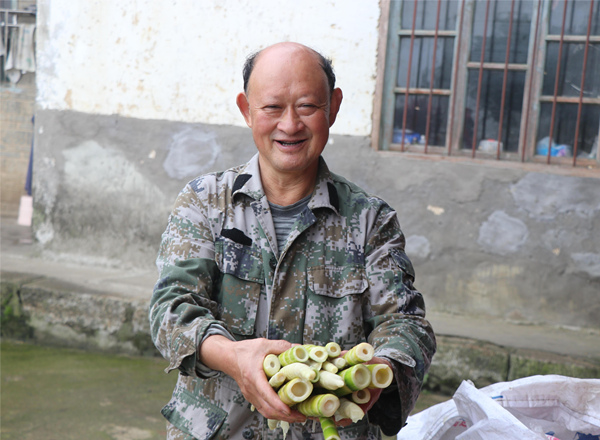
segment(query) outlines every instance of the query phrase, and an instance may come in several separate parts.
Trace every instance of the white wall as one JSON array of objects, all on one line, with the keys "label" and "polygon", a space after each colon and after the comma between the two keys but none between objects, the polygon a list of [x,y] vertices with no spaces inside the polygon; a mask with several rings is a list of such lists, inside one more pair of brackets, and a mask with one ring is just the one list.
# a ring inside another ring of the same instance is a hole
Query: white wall
[{"label": "white wall", "polygon": [[375,81],[379,10],[378,0],[173,0],[168,2],[152,0],[38,0],[37,62],[38,105],[41,109],[66,110],[105,115],[116,114],[128,117],[244,126],[244,122],[235,104],[235,96],[242,88],[241,70],[246,56],[255,50],[279,41],[299,41],[314,48],[333,59],[339,85],[345,93],[342,110],[331,132],[339,134],[370,136]]}]

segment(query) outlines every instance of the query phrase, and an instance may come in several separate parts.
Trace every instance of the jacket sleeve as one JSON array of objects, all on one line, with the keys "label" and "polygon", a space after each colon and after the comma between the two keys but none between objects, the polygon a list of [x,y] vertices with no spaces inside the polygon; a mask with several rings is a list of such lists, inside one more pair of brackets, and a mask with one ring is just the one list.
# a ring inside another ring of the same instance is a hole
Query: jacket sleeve
[{"label": "jacket sleeve", "polygon": [[205,208],[192,187],[188,184],[177,198],[166,229],[163,234],[157,259],[159,278],[155,285],[150,305],[149,315],[152,339],[156,347],[169,363],[167,372],[178,368],[182,374],[204,377],[214,375],[201,368],[197,358],[197,348],[211,326],[224,324],[216,318],[219,314],[218,305],[213,299],[213,289],[218,286],[220,274],[214,259],[214,238],[209,226]]},{"label": "jacket sleeve", "polygon": [[401,429],[413,408],[419,395],[424,378],[436,349],[435,337],[431,326],[425,318],[425,307],[423,297],[414,286],[415,274],[411,263],[404,251],[405,239],[400,229],[395,212],[385,204],[377,216],[369,233],[366,249],[367,273],[369,280],[369,296],[365,320],[368,339],[375,349],[375,356],[388,358],[392,363],[395,377],[394,383],[382,393],[379,399],[369,412],[369,422],[379,425],[385,435],[394,436]]}]

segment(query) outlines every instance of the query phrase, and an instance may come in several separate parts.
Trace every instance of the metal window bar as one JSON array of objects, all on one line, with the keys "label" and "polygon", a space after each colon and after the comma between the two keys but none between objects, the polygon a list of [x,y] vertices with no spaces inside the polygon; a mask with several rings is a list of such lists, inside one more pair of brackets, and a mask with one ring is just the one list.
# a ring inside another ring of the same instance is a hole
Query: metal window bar
[{"label": "metal window bar", "polygon": [[[424,155],[428,153],[429,139],[429,133],[431,125],[431,117],[433,102],[433,96],[448,96],[452,95],[452,89],[444,89],[434,88],[435,71],[437,51],[437,44],[440,37],[455,37],[461,33],[456,30],[440,30],[440,21],[441,7],[443,0],[437,0],[437,7],[435,29],[433,30],[416,29],[417,7],[419,0],[413,0],[413,12],[411,30],[405,29],[398,30],[397,34],[400,38],[410,36],[410,44],[409,57],[407,67],[406,87],[395,86],[393,90],[395,95],[404,94],[404,105],[402,121],[402,133],[400,145],[400,151],[404,152],[406,149],[406,129],[409,104],[409,97],[412,95],[428,95],[428,99],[425,134],[425,142],[423,150]],[[422,88],[410,87],[412,65],[413,63],[415,37],[434,37],[433,45],[432,64],[429,88]],[[455,75],[455,71],[451,74]]]},{"label": "metal window bar", "polygon": [[500,156],[501,149],[500,149],[502,138],[502,132],[504,112],[504,108],[506,99],[506,85],[508,73],[508,68],[510,53],[510,47],[511,41],[515,0],[512,0],[511,7],[506,49],[505,62],[503,77],[503,81],[501,103],[499,119],[498,137],[497,146],[496,159],[499,160]]},{"label": "metal window bar", "polygon": [[[486,46],[490,21],[490,12],[492,0],[486,0],[485,17],[483,25],[482,44],[479,61],[466,62],[466,69],[478,69],[476,104],[472,131],[474,135],[472,139],[470,157],[475,158],[477,151],[478,130],[482,117],[480,113],[483,95],[483,71],[503,71],[503,76],[495,160],[503,158],[502,150],[507,106],[511,108],[510,97],[506,96],[508,91],[508,78],[510,72],[525,72],[529,75],[524,91],[527,96],[522,109],[525,113],[521,123],[520,132],[528,133],[533,123],[534,131],[539,122],[532,114],[536,101],[552,103],[549,134],[550,144],[545,162],[550,165],[552,152],[551,145],[558,113],[557,108],[559,104],[577,104],[575,139],[573,143],[573,166],[577,166],[577,154],[582,121],[583,105],[590,104],[600,104],[600,98],[584,96],[584,92],[590,43],[600,43],[600,35],[592,35],[593,13],[596,0],[591,0],[586,35],[565,35],[567,27],[567,4],[570,0],[563,0],[561,35],[547,35],[542,26],[544,5],[548,4],[546,0],[532,0],[537,3],[535,20],[532,30],[533,43],[527,63],[510,62],[515,7],[517,0],[511,0],[510,13],[504,62],[486,62]],[[460,17],[456,30],[440,30],[441,0],[437,0],[435,30],[416,29],[418,0],[413,0],[412,23],[410,29],[398,29],[397,33],[398,37],[410,37],[409,55],[407,61],[406,86],[391,87],[395,96],[404,95],[401,142],[395,146],[401,151],[409,151],[407,144],[407,123],[410,97],[415,95],[428,96],[423,153],[429,154],[433,99],[434,95],[450,97],[445,153],[449,156],[453,154],[453,139],[455,135],[455,121],[464,109],[456,107],[458,99],[456,92],[459,79],[457,72],[459,68],[458,63],[454,63],[452,71],[452,84],[449,89],[434,88],[436,66],[437,46],[440,37],[456,37],[455,47],[461,48],[463,38],[467,0],[460,1]],[[585,47],[579,96],[560,96],[559,91],[562,59],[564,43],[585,43]],[[540,95],[536,93],[534,83],[540,79],[538,74],[533,68],[545,54],[539,51],[540,41],[559,43],[555,82],[553,95]],[[433,37],[433,60],[431,64],[430,83],[428,88],[411,88],[411,76],[415,51],[415,39],[420,37]],[[535,154],[528,136],[521,136],[515,159],[525,162],[531,153]],[[409,0],[405,0],[403,4],[409,7]],[[565,163],[565,160],[555,160],[559,163]],[[455,50],[454,57],[458,57],[459,53]],[[441,154],[439,147],[434,153]],[[510,160],[510,153],[506,158]]]},{"label": "metal window bar", "polygon": [[590,44],[590,39],[592,20],[594,1],[590,1],[590,8],[588,20],[588,24],[586,38],[586,42],[584,51],[584,55],[579,98],[577,116],[577,122],[576,122],[573,152],[573,166],[576,166],[577,151],[578,145],[578,141],[579,131],[581,119],[581,115],[583,100],[583,95],[585,86],[585,82],[586,70],[588,58],[588,51]]},{"label": "metal window bar", "polygon": [[552,104],[552,111],[551,116],[549,137],[547,158],[546,160],[547,164],[550,164],[551,156],[553,133],[556,111],[558,90],[560,78],[560,72],[562,56],[562,52],[564,39],[565,26],[566,22],[567,0],[564,0],[563,16],[562,20],[561,35],[559,42],[558,60],[556,69],[556,73],[554,90],[554,94]]},{"label": "metal window bar", "polygon": [[406,124],[407,116],[409,91],[410,85],[410,81],[412,62],[414,44],[417,10],[417,1],[419,0],[414,0],[414,6],[413,13],[411,34],[410,41],[409,60],[408,62],[407,79],[405,95],[405,103],[403,111],[402,133],[401,142],[401,151],[404,151],[405,140],[406,130]]},{"label": "metal window bar", "polygon": [[476,149],[477,139],[477,133],[479,118],[479,112],[481,92],[483,72],[484,68],[485,47],[486,47],[487,34],[489,11],[491,0],[487,0],[486,5],[484,26],[481,52],[479,68],[478,85],[476,99],[475,118],[474,122],[472,148],[472,152],[471,156],[474,158]]},{"label": "metal window bar", "polygon": [[438,0],[436,18],[434,41],[433,48],[432,63],[430,85],[426,122],[425,138],[424,153],[427,154],[427,152],[429,141],[429,135],[431,119],[431,110],[432,104],[433,92],[435,73],[435,65],[439,26],[439,22],[441,6],[441,0]]}]

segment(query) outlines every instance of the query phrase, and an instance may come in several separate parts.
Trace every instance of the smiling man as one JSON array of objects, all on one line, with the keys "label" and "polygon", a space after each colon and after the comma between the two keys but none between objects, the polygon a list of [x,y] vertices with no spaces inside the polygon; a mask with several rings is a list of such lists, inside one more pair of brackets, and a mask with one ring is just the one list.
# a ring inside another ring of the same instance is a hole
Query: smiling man
[{"label": "smiling man", "polygon": [[346,350],[365,340],[375,346],[375,361],[392,366],[395,381],[384,392],[373,393],[366,417],[357,423],[341,420],[339,432],[342,439],[379,439],[382,431],[390,436],[398,432],[414,405],[435,349],[435,338],[426,317],[422,295],[413,287],[414,271],[404,251],[404,239],[394,210],[386,203],[330,171],[321,156],[343,99],[329,60],[308,47],[294,43],[278,43],[249,57],[244,68],[244,92],[237,95],[237,104],[251,131],[258,153],[247,163],[223,172],[207,174],[191,181],[178,196],[160,247],[157,263],[159,275],[150,306],[150,319],[154,343],[169,362],[168,371],[179,369],[179,378],[170,403],[162,411],[168,422],[168,439],[281,439],[281,430],[270,431],[265,420],[274,419],[292,423],[287,439],[324,438],[318,421],[309,420],[283,403],[268,383],[261,366],[268,353],[280,354],[294,344],[324,344],[334,340]]},{"label": "smiling man", "polygon": [[254,141],[259,153],[259,162],[264,188],[269,201],[283,205],[294,203],[312,192],[317,172],[319,158],[328,140],[330,127],[335,121],[342,99],[342,90],[330,88],[324,69],[319,67],[327,64],[327,60],[321,60],[319,55],[305,47],[293,44],[281,44],[269,48],[257,55],[245,92],[238,95],[237,103],[248,125],[252,130]]}]

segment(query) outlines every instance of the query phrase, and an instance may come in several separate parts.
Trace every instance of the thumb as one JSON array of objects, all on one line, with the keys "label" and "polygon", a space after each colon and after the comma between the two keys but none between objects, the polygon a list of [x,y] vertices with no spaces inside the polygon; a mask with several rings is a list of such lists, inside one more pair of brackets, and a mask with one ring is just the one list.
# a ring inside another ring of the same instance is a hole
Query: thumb
[{"label": "thumb", "polygon": [[283,340],[269,340],[269,342],[268,349],[269,353],[275,354],[277,355],[282,353],[295,345],[300,345],[298,344],[293,344],[287,341]]}]

